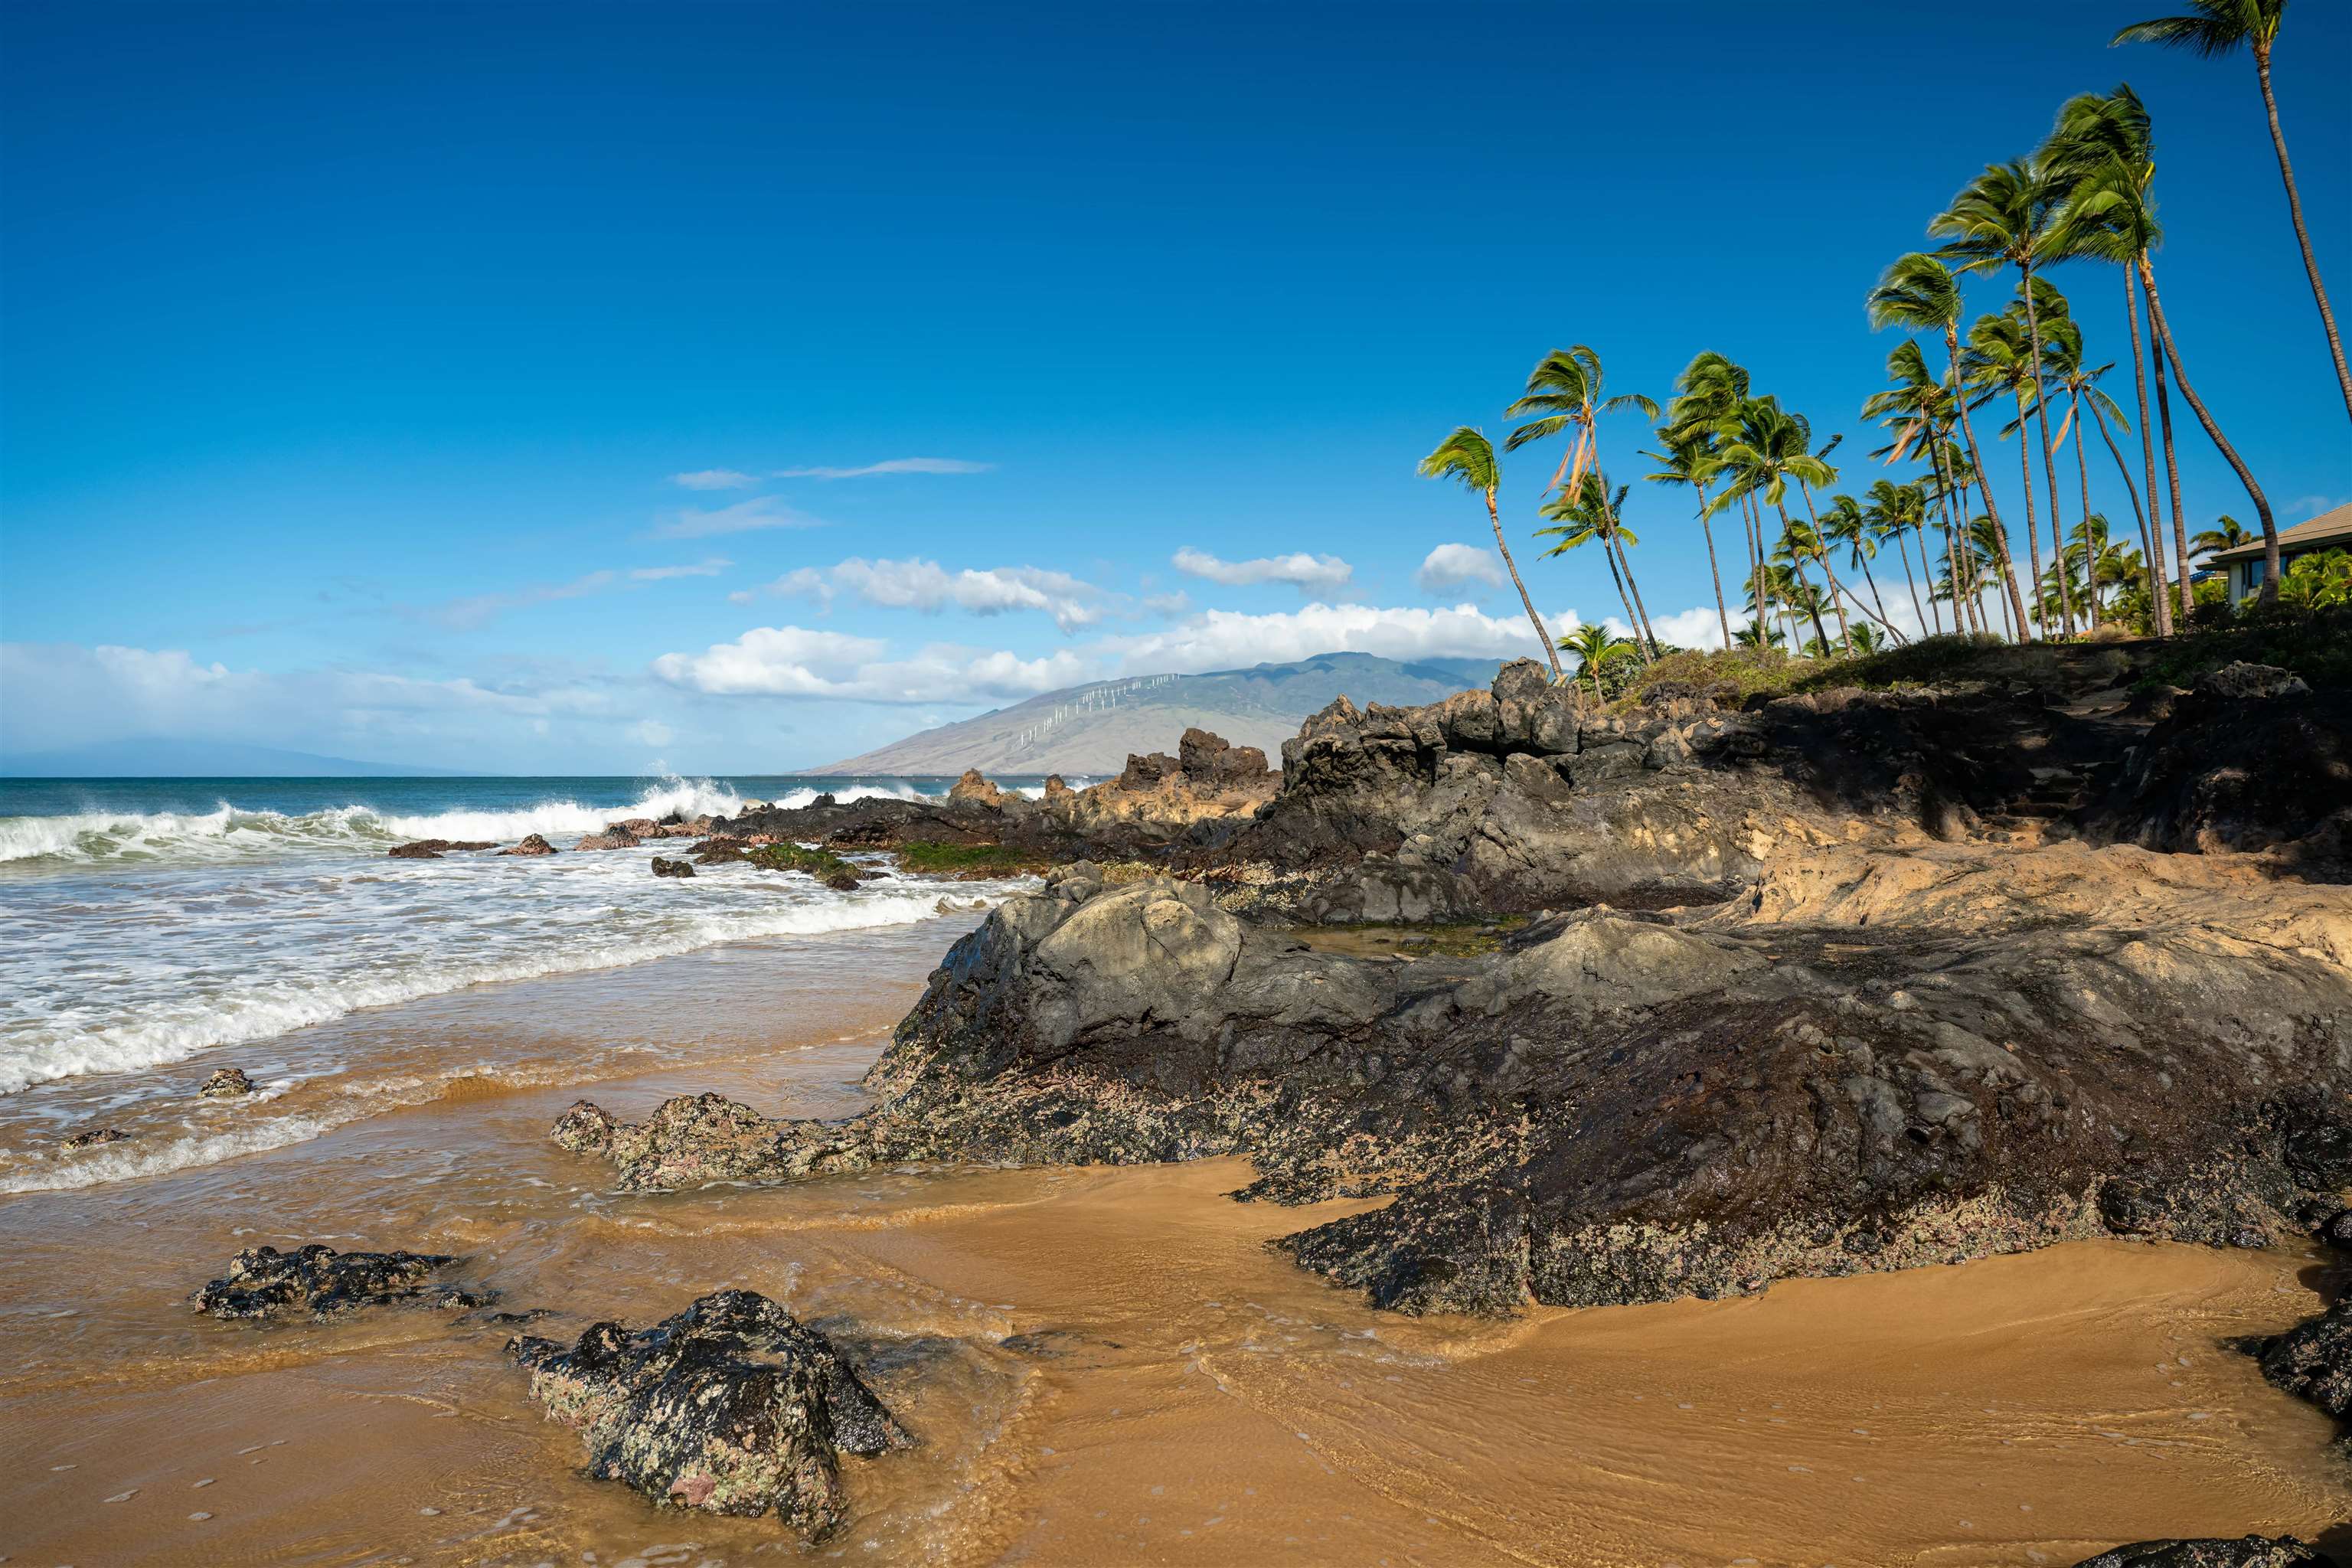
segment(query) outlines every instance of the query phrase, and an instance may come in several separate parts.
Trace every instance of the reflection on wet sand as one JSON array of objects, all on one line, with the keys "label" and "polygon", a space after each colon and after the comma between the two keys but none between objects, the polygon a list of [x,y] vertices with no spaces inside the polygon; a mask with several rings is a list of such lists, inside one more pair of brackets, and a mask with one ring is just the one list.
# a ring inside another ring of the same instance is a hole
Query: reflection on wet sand
[{"label": "reflection on wet sand", "polygon": [[432,1099],[344,1123],[309,1142],[146,1179],[0,1199],[13,1368],[0,1378],[0,1553],[37,1563],[700,1563],[796,1558],[804,1549],[773,1522],[659,1512],[626,1490],[582,1479],[572,1434],[542,1421],[499,1349],[510,1329],[480,1320],[389,1310],[328,1326],[228,1327],[193,1317],[184,1297],[244,1245],[310,1241],[464,1253],[509,1309],[550,1309],[533,1331],[564,1339],[599,1318],[646,1323],[722,1285],[762,1290],[855,1352],[921,1447],[844,1466],[856,1515],[815,1556],[878,1563],[2067,1563],[2126,1538],[2293,1530],[2317,1536],[2347,1511],[2326,1418],[2269,1388],[2226,1339],[2282,1327],[2312,1310],[2312,1258],[2095,1242],[1947,1269],[1779,1285],[1760,1299],[1467,1320],[1380,1315],[1265,1249],[1265,1239],[1361,1205],[1287,1210],[1226,1200],[1248,1174],[1239,1161],[1119,1170],[890,1170],[782,1188],[616,1197],[544,1134],[576,1087],[546,1070],[565,1034],[607,1075],[616,1032],[658,1043],[657,1070],[597,1084],[598,1101],[634,1117],[668,1093],[715,1089],[775,1112],[846,1114],[856,1078],[944,942],[929,938],[826,967],[800,951],[739,949],[476,993],[347,1022],[340,1050],[368,1051],[365,1035],[531,1041],[522,1083],[471,1071]]}]

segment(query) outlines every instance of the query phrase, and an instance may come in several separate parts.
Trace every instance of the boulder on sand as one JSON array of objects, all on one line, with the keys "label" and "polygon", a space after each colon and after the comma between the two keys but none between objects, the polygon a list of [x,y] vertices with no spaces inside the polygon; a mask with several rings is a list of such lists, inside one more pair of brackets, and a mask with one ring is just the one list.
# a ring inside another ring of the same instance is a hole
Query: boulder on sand
[{"label": "boulder on sand", "polygon": [[535,833],[527,836],[515,846],[499,851],[499,855],[508,856],[533,857],[551,855],[557,852],[550,843],[541,835]]},{"label": "boulder on sand", "polygon": [[430,1276],[457,1260],[454,1257],[397,1251],[385,1253],[341,1252],[313,1243],[289,1253],[266,1246],[243,1250],[231,1261],[226,1276],[208,1282],[193,1299],[196,1310],[224,1321],[306,1316],[314,1321],[326,1321],[371,1306],[404,1305],[440,1308],[478,1308],[495,1299],[495,1293],[426,1283]]},{"label": "boulder on sand", "polygon": [[553,1419],[580,1432],[593,1479],[622,1481],[662,1506],[752,1518],[772,1511],[814,1542],[833,1532],[847,1513],[836,1454],[871,1455],[910,1446],[913,1440],[824,1336],[800,1324],[782,1306],[754,1292],[729,1289],[709,1295],[653,1328],[633,1332],[612,1321],[593,1324],[571,1349],[541,1338],[517,1337],[508,1352],[530,1373],[530,1390]]}]

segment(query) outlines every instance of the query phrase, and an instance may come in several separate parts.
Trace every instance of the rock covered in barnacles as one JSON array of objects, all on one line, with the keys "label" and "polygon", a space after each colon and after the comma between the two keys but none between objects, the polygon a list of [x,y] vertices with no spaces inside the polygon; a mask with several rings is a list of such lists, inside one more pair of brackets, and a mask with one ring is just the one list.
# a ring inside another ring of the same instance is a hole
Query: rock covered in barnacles
[{"label": "rock covered in barnacles", "polygon": [[2078,1563],[2075,1568],[2335,1568],[2333,1559],[2294,1537],[2266,1538],[2251,1535],[2239,1539],[2157,1540],[2117,1547]]},{"label": "rock covered in barnacles", "polygon": [[634,1332],[614,1322],[594,1323],[569,1349],[548,1340],[518,1336],[507,1349],[531,1375],[531,1392],[553,1419],[577,1430],[588,1455],[587,1472],[595,1479],[621,1481],[664,1506],[741,1516],[775,1515],[811,1539],[821,1539],[838,1526],[847,1511],[836,1454],[874,1455],[911,1445],[913,1440],[824,1336],[800,1324],[780,1305],[754,1292],[731,1289],[709,1295],[656,1326]]},{"label": "rock covered in barnacles", "polygon": [[449,1255],[415,1254],[404,1251],[339,1253],[322,1244],[310,1244],[289,1253],[266,1246],[243,1250],[231,1261],[226,1277],[210,1281],[194,1296],[195,1310],[226,1321],[304,1316],[315,1321],[328,1321],[371,1306],[397,1305],[472,1309],[495,1300],[495,1293],[429,1282],[430,1276],[457,1260]]}]

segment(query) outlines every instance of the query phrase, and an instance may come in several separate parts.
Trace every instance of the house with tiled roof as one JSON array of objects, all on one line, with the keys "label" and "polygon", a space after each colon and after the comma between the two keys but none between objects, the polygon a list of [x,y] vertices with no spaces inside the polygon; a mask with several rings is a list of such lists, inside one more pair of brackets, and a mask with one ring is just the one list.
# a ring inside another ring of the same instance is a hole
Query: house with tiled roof
[{"label": "house with tiled roof", "polygon": [[[2352,550],[2352,503],[2331,510],[2279,533],[2281,570],[2284,571],[2297,557],[2333,549]],[[2203,567],[2226,574],[2230,601],[2236,604],[2260,589],[2265,566],[2263,543],[2260,540],[2204,557]]]}]

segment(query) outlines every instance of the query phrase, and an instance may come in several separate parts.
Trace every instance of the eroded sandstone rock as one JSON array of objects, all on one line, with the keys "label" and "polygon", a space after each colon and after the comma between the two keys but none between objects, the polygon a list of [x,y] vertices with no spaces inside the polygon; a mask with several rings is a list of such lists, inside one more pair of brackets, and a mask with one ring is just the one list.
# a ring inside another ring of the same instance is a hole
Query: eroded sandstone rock
[{"label": "eroded sandstone rock", "polygon": [[592,1478],[623,1482],[663,1506],[742,1516],[773,1513],[811,1540],[822,1540],[839,1526],[847,1510],[836,1454],[875,1455],[909,1446],[913,1440],[824,1336],[800,1324],[782,1307],[754,1292],[730,1289],[705,1297],[658,1325],[633,1332],[614,1322],[593,1324],[569,1348],[543,1339],[518,1337],[508,1352],[530,1373],[531,1391],[553,1419],[579,1432]]}]

